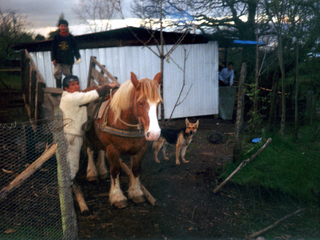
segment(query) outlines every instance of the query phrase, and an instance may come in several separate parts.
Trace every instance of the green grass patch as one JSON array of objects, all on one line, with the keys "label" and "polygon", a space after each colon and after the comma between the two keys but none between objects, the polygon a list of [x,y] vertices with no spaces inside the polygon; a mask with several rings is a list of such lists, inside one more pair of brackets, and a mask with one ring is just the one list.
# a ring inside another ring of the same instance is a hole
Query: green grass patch
[{"label": "green grass patch", "polygon": [[[235,184],[243,185],[260,186],[282,192],[302,201],[316,203],[320,194],[320,166],[319,162],[320,156],[320,139],[319,135],[315,141],[312,139],[319,123],[312,126],[306,126],[300,129],[299,139],[297,142],[290,136],[282,140],[278,134],[272,136],[272,141],[264,151],[255,159],[236,174],[232,180]],[[242,160],[249,158],[253,154],[263,145],[268,137],[264,135],[263,141],[256,145],[249,143],[252,147],[245,146],[249,150],[242,156]],[[222,178],[225,178],[231,174],[240,163],[231,163],[226,167]]]},{"label": "green grass patch", "polygon": [[9,89],[13,89],[20,90],[21,88],[21,79],[20,72],[0,72],[0,89],[6,89],[5,84]]}]

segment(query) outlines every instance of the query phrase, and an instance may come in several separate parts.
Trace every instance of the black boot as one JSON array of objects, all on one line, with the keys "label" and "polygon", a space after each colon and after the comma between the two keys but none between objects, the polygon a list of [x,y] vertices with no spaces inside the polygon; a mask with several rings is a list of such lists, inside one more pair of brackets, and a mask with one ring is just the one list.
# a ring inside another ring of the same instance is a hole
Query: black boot
[{"label": "black boot", "polygon": [[56,79],[56,88],[61,88],[62,86],[61,81],[61,77],[60,79]]}]

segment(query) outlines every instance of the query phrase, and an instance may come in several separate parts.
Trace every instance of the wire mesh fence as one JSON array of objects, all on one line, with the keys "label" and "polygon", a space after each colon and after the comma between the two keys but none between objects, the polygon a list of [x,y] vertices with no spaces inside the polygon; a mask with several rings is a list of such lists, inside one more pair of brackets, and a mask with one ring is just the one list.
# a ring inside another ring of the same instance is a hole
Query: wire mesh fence
[{"label": "wire mesh fence", "polygon": [[0,209],[1,213],[0,224],[0,239],[71,239],[76,237],[75,215],[73,208],[73,202],[71,193],[69,168],[65,159],[67,148],[63,133],[62,117],[58,115],[56,117],[40,120],[34,123],[26,122],[22,123],[0,124],[0,154],[1,158],[0,163]]}]

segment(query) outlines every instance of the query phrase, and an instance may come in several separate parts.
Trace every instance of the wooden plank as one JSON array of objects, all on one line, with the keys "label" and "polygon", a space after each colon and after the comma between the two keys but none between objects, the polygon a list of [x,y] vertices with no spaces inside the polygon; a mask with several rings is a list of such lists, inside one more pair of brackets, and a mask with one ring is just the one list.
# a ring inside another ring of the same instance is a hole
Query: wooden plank
[{"label": "wooden plank", "polygon": [[26,56],[29,60],[30,58],[30,63],[35,71],[38,73],[39,81],[44,82],[45,82],[36,65],[29,54],[27,50],[26,51]]},{"label": "wooden plank", "polygon": [[7,186],[2,188],[0,192],[0,200],[2,200],[11,192],[21,186],[24,181],[28,178],[38,169],[49,159],[54,155],[57,149],[57,144],[54,143],[49,149],[45,149],[47,150],[34,162],[18,176]]},{"label": "wooden plank", "polygon": [[112,82],[117,82],[118,84],[118,82],[112,74],[107,70],[103,67],[104,66],[100,64],[96,59],[92,57],[91,60],[92,58],[92,60],[101,70],[102,71],[106,74],[109,79],[111,79]]},{"label": "wooden plank", "polygon": [[92,72],[91,76],[98,82],[100,86],[105,85],[110,83],[109,79],[107,79],[109,78],[104,76],[94,68],[92,68]]},{"label": "wooden plank", "polygon": [[46,86],[46,84],[42,82],[38,82],[37,85],[37,102],[42,104],[44,101],[44,90]]},{"label": "wooden plank", "polygon": [[95,68],[95,63],[93,61],[94,57],[92,55],[90,59],[89,69],[87,81],[87,88],[93,86],[91,85],[92,83],[92,69]]},{"label": "wooden plank", "polygon": [[18,68],[14,69],[0,69],[0,72],[20,72],[21,70],[21,68]]},{"label": "wooden plank", "polygon": [[36,98],[35,96],[36,90],[37,74],[35,70],[33,70],[32,69],[30,78],[29,95],[29,103],[31,112],[31,116],[28,116],[34,119],[35,119],[35,114],[34,116],[35,110],[36,103],[35,105]]},{"label": "wooden plank", "polygon": [[44,93],[58,94],[62,94],[63,93],[63,89],[59,88],[48,87],[44,88],[43,89]]}]

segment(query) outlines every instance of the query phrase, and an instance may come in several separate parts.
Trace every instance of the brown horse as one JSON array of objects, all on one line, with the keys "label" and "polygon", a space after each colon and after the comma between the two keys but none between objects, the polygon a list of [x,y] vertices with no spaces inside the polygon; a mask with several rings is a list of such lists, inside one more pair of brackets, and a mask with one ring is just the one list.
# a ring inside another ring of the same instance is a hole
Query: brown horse
[{"label": "brown horse", "polygon": [[143,193],[140,186],[139,175],[140,177],[140,163],[148,148],[148,141],[156,141],[160,135],[160,128],[158,123],[157,114],[158,105],[162,100],[159,91],[159,85],[161,81],[161,76],[159,72],[152,80],[145,78],[139,81],[134,73],[131,72],[131,80],[123,83],[110,100],[101,118],[95,119],[92,127],[87,133],[88,140],[105,152],[110,164],[110,169],[111,187],[109,195],[110,204],[120,208],[126,207],[127,203],[127,199],[120,188],[120,182],[119,177],[121,166],[121,161],[120,157],[124,155],[131,155],[131,169],[133,174],[130,178],[130,182],[128,192],[128,198],[135,202],[144,202]]}]

